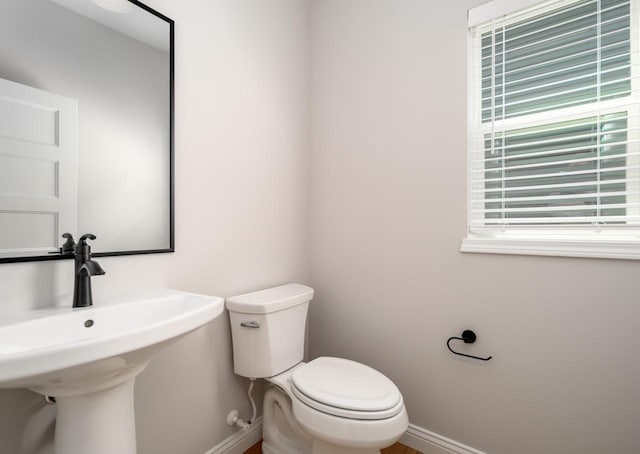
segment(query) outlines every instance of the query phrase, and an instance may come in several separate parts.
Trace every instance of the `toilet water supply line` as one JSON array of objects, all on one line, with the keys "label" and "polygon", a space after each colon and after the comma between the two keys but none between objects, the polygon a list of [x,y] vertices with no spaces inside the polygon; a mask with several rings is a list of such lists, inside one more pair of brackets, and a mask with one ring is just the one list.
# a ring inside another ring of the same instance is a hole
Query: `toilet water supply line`
[{"label": "toilet water supply line", "polygon": [[232,410],[229,414],[227,418],[227,423],[231,426],[236,426],[245,429],[249,428],[256,419],[257,415],[257,411],[254,399],[253,400],[252,392],[255,382],[256,378],[251,378],[250,383],[247,394],[252,408],[252,416],[250,420],[246,421],[242,420],[239,416],[239,412],[236,410]]}]

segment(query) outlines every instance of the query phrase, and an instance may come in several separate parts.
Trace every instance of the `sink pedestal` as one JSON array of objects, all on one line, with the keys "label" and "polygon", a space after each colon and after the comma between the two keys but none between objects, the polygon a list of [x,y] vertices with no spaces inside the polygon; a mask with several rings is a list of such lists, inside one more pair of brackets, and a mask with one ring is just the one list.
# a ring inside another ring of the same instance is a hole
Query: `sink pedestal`
[{"label": "sink pedestal", "polygon": [[55,435],[55,454],[136,454],[136,442],[135,419],[133,393],[135,377],[113,387],[88,394],[56,398],[57,412]]},{"label": "sink pedestal", "polygon": [[[147,366],[149,353],[144,349],[140,349],[124,358],[118,357],[110,358],[62,371],[30,389],[43,395],[55,397],[57,410],[54,445],[54,454],[136,454],[136,437],[134,403],[134,387],[135,379]],[[64,376],[65,380],[58,384],[57,376]]]}]

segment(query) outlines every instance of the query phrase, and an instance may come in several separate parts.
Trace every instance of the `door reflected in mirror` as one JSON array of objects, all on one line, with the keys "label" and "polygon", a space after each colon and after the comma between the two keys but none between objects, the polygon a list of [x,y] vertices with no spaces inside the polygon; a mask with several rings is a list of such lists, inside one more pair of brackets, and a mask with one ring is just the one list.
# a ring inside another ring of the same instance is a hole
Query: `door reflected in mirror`
[{"label": "door reflected in mirror", "polygon": [[96,256],[173,251],[173,146],[173,21],[136,1],[122,0],[1,0],[0,7],[2,22],[0,29],[0,262],[59,258],[56,253],[63,242],[62,233],[95,232],[99,239],[92,247]]}]

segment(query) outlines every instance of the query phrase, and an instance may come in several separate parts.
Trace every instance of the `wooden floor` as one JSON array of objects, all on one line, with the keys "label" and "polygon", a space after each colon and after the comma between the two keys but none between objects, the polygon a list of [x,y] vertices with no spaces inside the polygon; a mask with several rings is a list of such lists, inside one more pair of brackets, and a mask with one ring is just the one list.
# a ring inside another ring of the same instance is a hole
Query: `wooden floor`
[{"label": "wooden floor", "polygon": [[399,443],[396,443],[390,447],[382,450],[381,451],[382,454],[422,454],[422,453]]},{"label": "wooden floor", "polygon": [[261,440],[260,442],[256,444],[247,450],[244,454],[262,454],[261,446],[262,442]]},{"label": "wooden floor", "polygon": [[[397,443],[392,446],[384,449],[380,452],[383,454],[422,454],[422,453],[399,443]],[[262,454],[261,445],[262,441],[255,445],[245,452],[245,454]]]}]

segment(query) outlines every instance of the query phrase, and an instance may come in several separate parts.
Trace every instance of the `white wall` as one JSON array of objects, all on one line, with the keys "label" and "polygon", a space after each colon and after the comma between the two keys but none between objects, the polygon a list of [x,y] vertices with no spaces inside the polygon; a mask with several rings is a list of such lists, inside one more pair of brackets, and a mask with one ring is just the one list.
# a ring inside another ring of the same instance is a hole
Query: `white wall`
[{"label": "white wall", "polygon": [[[201,293],[225,296],[292,281],[306,282],[307,206],[307,55],[307,3],[296,0],[192,0],[188,2],[149,0],[147,4],[176,20],[176,254],[104,258],[99,260],[108,274],[93,279],[95,305],[115,295],[146,288],[166,286]],[[234,431],[225,424],[226,413],[233,408],[249,413],[246,391],[247,382],[233,375],[227,314],[159,354],[137,381],[136,396],[139,453],[144,454],[202,454]],[[68,261],[53,263],[0,264],[0,320],[31,308],[70,303],[73,289],[72,263]],[[49,453],[55,407],[45,407],[37,395],[28,391],[0,390],[0,454]]]},{"label": "white wall", "polygon": [[[462,254],[458,251],[466,226],[466,10],[482,0],[439,1],[411,0],[317,0],[312,2],[311,75],[311,284],[317,291],[310,313],[311,355],[341,355],[368,363],[389,375],[403,391],[412,423],[491,454],[591,454],[640,452],[640,364],[637,360],[637,325],[640,318],[640,262],[626,261]],[[445,347],[445,340],[467,328],[475,329],[479,340],[468,352],[495,355],[487,364],[452,356]]]}]

